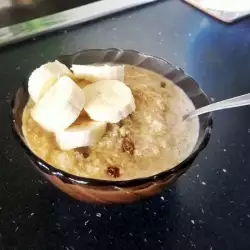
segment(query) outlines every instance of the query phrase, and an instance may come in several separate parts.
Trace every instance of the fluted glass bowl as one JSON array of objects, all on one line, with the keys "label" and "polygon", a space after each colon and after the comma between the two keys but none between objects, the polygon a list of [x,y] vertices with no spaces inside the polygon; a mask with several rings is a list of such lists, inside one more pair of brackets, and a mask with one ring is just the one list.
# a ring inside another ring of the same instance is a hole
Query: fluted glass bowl
[{"label": "fluted glass bowl", "polygon": [[[200,128],[198,140],[192,154],[186,159],[178,165],[173,168],[149,177],[122,181],[110,181],[86,178],[75,176],[58,169],[46,163],[32,152],[27,145],[22,130],[22,114],[29,97],[27,89],[27,81],[24,82],[17,91],[12,101],[11,117],[12,119],[13,133],[22,148],[25,152],[33,166],[58,188],[69,195],[79,200],[98,203],[128,203],[143,198],[151,196],[159,192],[169,184],[173,182],[189,168],[196,157],[206,146],[209,140],[211,134],[212,122],[211,114],[199,116]],[[69,67],[73,64],[81,64],[104,63],[110,62],[114,63],[134,65],[153,71],[171,80],[185,92],[197,108],[204,106],[209,104],[209,100],[205,93],[200,88],[197,83],[180,69],[160,58],[148,55],[132,50],[108,49],[93,49],[82,51],[72,55],[59,56],[58,60]]]}]

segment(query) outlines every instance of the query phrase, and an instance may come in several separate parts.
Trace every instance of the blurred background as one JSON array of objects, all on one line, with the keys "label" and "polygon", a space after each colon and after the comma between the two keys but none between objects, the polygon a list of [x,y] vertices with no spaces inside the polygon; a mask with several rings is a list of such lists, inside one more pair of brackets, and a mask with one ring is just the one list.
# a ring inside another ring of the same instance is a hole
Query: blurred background
[{"label": "blurred background", "polygon": [[34,19],[53,14],[83,5],[91,3],[96,2],[96,0],[73,0],[69,1],[55,0],[0,0],[0,28],[3,27]]}]

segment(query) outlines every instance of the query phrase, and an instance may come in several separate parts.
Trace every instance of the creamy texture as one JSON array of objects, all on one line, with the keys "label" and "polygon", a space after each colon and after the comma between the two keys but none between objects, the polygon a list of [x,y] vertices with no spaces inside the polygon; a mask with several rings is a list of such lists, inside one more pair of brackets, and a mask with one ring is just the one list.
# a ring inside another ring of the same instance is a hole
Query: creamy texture
[{"label": "creamy texture", "polygon": [[[78,176],[100,179],[113,180],[125,180],[143,177],[150,176],[171,168],[177,165],[190,155],[195,146],[199,132],[199,126],[198,117],[188,121],[183,121],[182,117],[194,108],[193,104],[184,92],[170,81],[159,75],[141,68],[126,65],[125,70],[125,83],[131,90],[134,96],[136,104],[136,111],[131,115],[117,124],[109,124],[104,136],[95,146],[88,148],[81,148],[73,150],[65,151],[60,150],[55,140],[54,134],[45,131],[32,119],[30,114],[34,104],[30,99],[23,113],[23,130],[27,143],[34,153],[54,167]],[[77,123],[82,119],[88,119],[86,115],[82,114]],[[81,81],[80,85],[84,86],[92,83]]]}]

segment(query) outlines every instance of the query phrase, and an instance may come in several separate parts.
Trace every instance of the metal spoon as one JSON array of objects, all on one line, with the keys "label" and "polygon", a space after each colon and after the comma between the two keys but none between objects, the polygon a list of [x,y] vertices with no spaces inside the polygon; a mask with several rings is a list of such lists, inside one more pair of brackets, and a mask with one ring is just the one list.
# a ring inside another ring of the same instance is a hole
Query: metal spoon
[{"label": "metal spoon", "polygon": [[224,101],[217,102],[203,107],[195,110],[189,113],[183,117],[183,120],[190,119],[196,116],[198,116],[202,114],[207,113],[218,110],[220,110],[237,107],[248,105],[250,104],[250,93],[248,94],[247,94],[232,98],[224,100]]}]

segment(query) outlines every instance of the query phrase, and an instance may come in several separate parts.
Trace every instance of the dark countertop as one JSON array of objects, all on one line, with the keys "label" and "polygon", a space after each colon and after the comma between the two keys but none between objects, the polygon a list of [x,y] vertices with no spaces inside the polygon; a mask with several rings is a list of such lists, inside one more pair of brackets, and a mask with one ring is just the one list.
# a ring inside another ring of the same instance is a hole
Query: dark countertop
[{"label": "dark countertop", "polygon": [[75,201],[63,194],[48,183],[33,169],[12,137],[9,118],[10,99],[24,77],[37,66],[49,60],[55,59],[59,54],[71,53],[86,48],[97,48],[118,47],[138,50],[165,58],[183,69],[197,80],[202,87],[215,101],[250,92],[250,18],[229,26],[218,22],[179,1],[170,0],[84,25],[71,29],[1,49],[0,54],[0,74],[1,78],[0,97],[0,170],[0,249],[37,249],[63,249],[67,250],[88,249],[166,249],[181,250],[196,249],[203,250],[232,250],[250,249],[250,153],[250,108],[246,107],[215,113],[212,139],[203,153],[199,155],[192,168],[173,185],[160,195],[149,200],[129,205],[113,205],[109,206],[91,205]]}]

